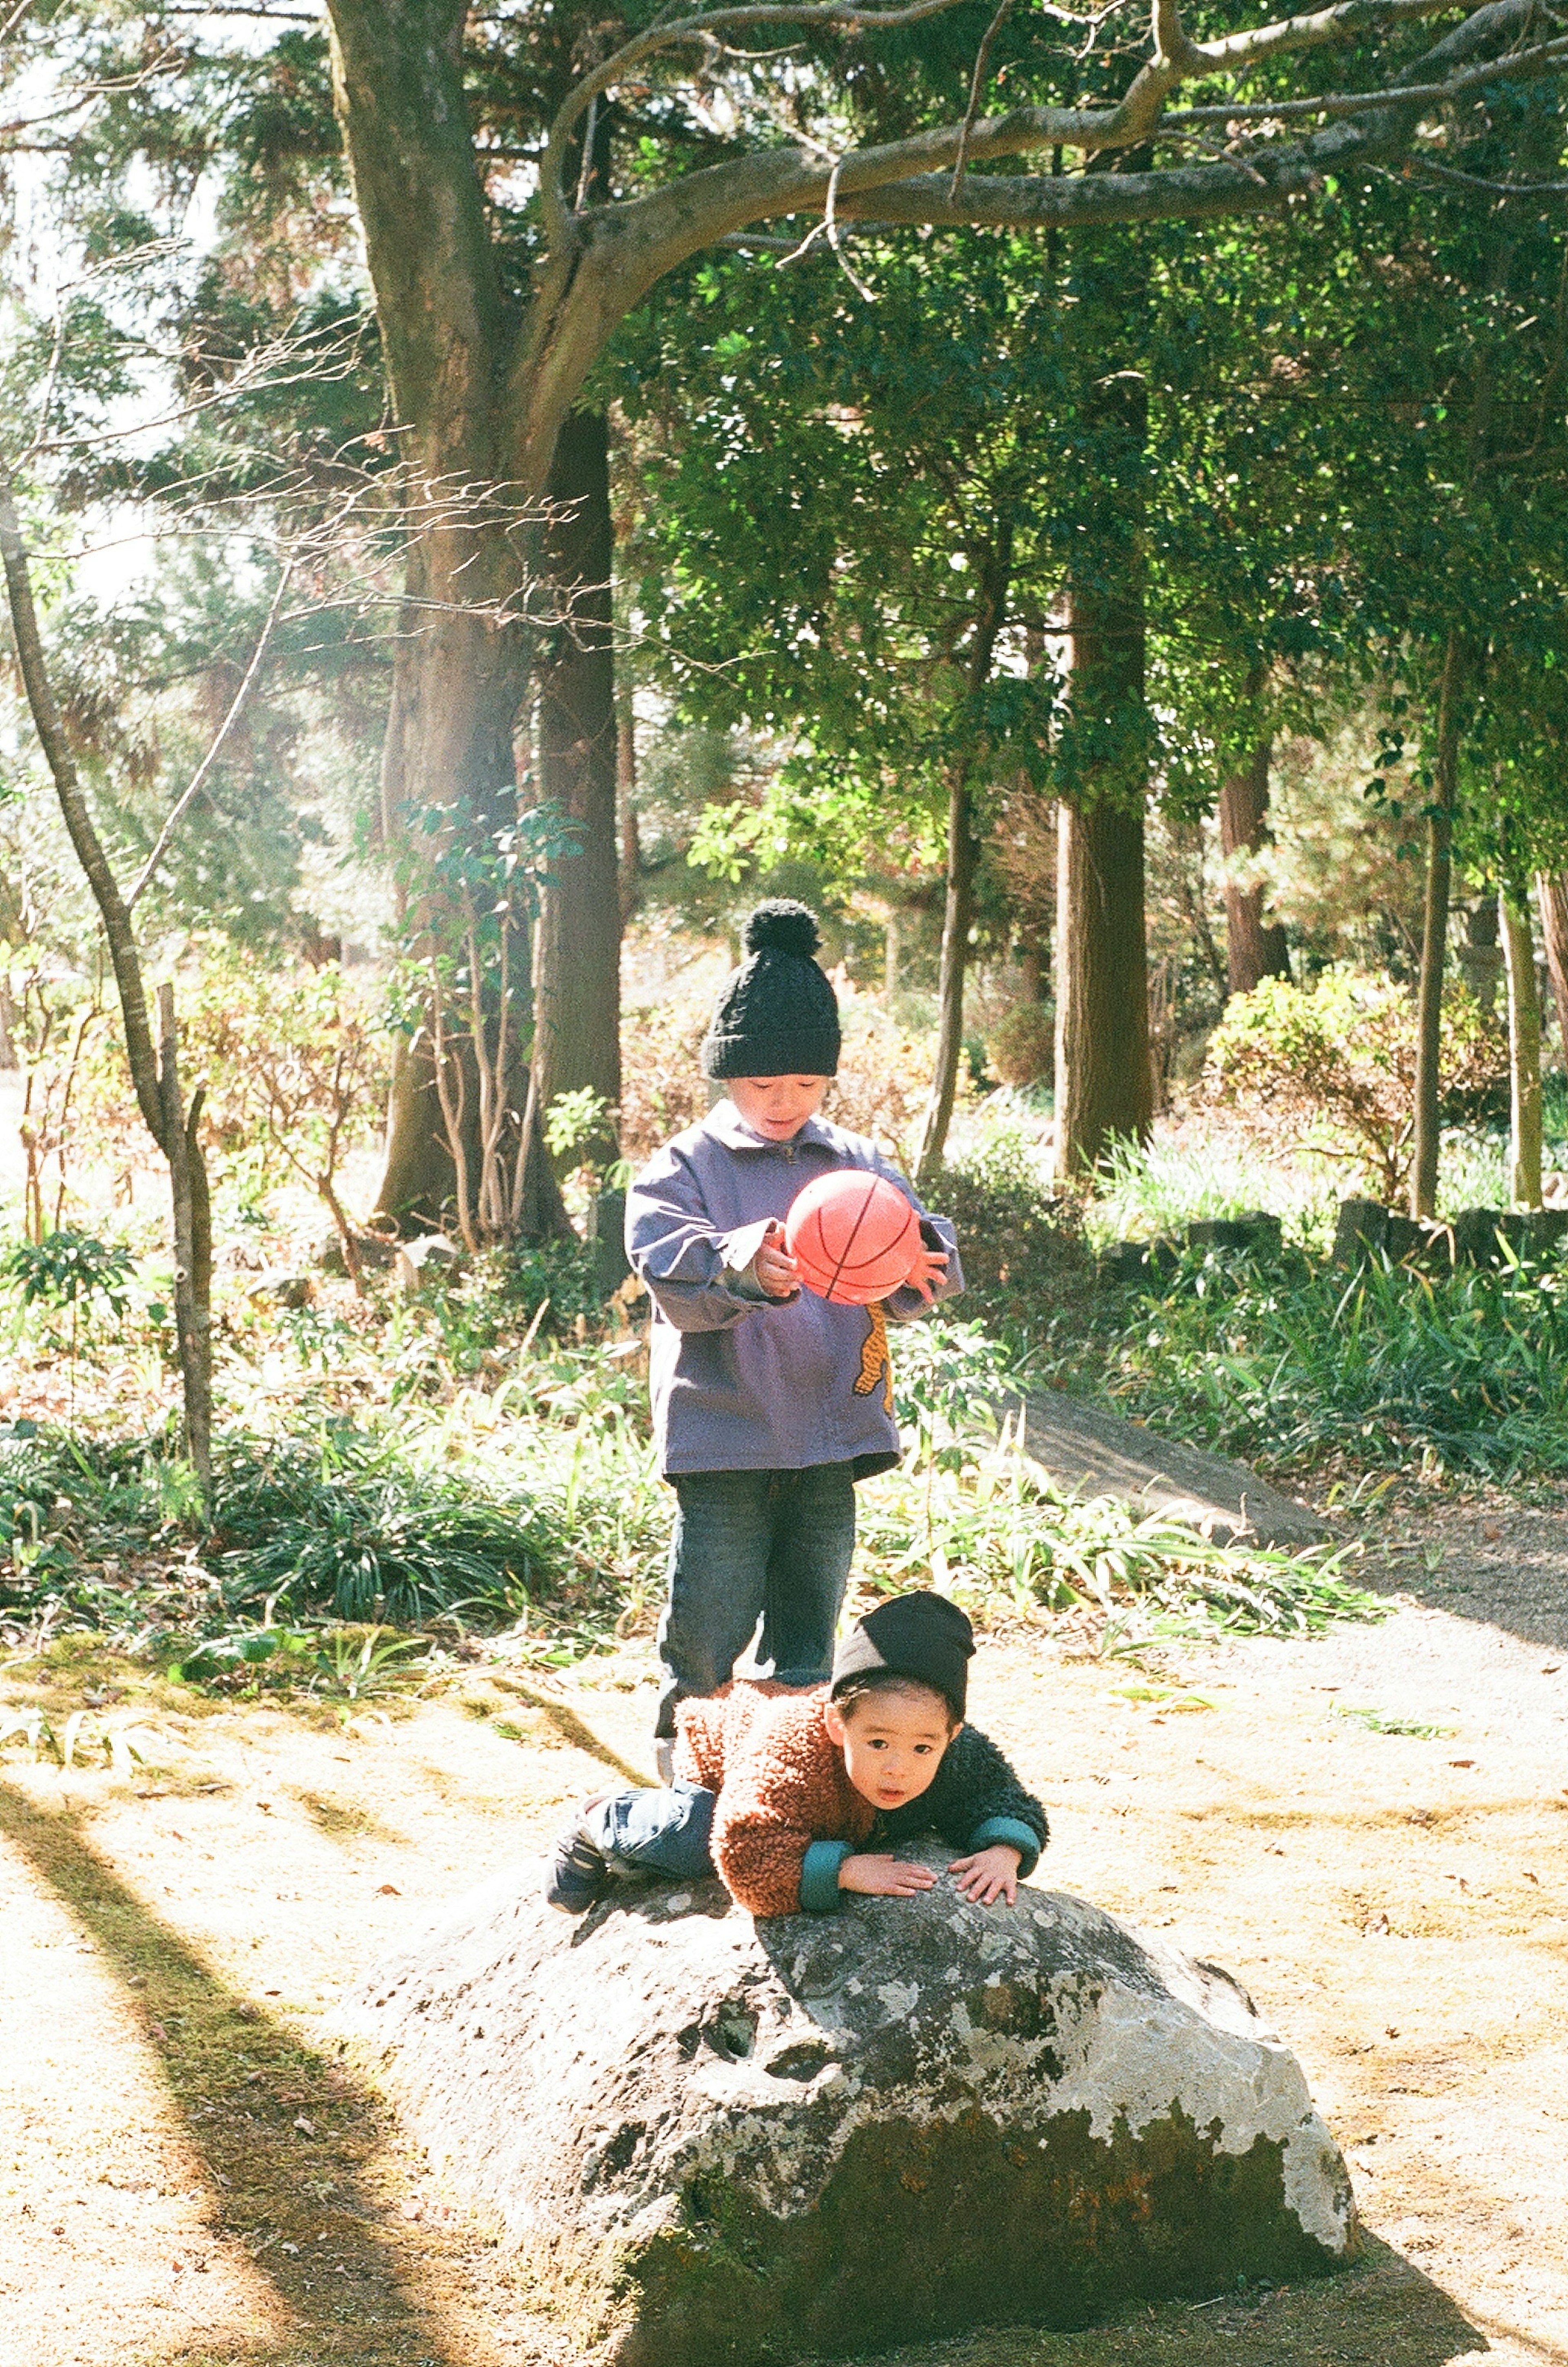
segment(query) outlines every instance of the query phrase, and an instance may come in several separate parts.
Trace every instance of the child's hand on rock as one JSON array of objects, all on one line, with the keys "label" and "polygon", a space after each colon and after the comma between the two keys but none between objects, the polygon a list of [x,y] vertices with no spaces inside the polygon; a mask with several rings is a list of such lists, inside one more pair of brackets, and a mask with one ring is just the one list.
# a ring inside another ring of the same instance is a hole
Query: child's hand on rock
[{"label": "child's hand on rock", "polygon": [[786,1298],[795,1294],[801,1286],[798,1266],[787,1250],[782,1229],[777,1229],[763,1240],[754,1258],[752,1269],[759,1286],[773,1297]]},{"label": "child's hand on rock", "polygon": [[856,1854],[844,1859],[839,1871],[840,1888],[870,1895],[912,1897],[934,1886],[937,1876],[924,1865],[898,1861],[889,1854]]},{"label": "child's hand on rock", "polygon": [[997,1844],[953,1862],[949,1870],[958,1876],[957,1887],[962,1895],[974,1902],[989,1905],[1003,1897],[1009,1905],[1015,1903],[1021,1852],[1006,1844]]}]

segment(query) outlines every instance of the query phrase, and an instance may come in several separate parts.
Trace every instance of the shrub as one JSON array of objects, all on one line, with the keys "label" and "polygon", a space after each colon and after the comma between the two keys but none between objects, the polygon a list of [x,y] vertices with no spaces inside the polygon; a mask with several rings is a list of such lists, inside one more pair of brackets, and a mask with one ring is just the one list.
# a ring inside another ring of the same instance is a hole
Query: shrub
[{"label": "shrub", "polygon": [[1054,1062],[1054,1019],[1050,1010],[1037,1002],[1017,1003],[992,1032],[987,1041],[987,1055],[991,1070],[1002,1083],[1021,1088],[1042,1081],[1051,1075]]},{"label": "shrub", "polygon": [[[1279,1136],[1316,1129],[1311,1148],[1360,1167],[1383,1200],[1401,1198],[1412,1158],[1416,1021],[1410,991],[1392,980],[1342,968],[1327,971],[1310,990],[1276,977],[1232,1001],[1210,1044],[1204,1083],[1215,1100],[1244,1107],[1261,1131]],[[1445,999],[1438,1085],[1443,1115],[1451,1121],[1480,1115],[1507,1083],[1507,1040],[1462,984],[1456,981]]]},{"label": "shrub", "polygon": [[1222,1253],[1190,1251],[1164,1283],[1101,1296],[1085,1320],[1058,1325],[1055,1357],[1042,1353],[1036,1370],[1056,1385],[1100,1398],[1161,1433],[1220,1450],[1276,1472],[1332,1465],[1517,1480],[1568,1471],[1568,1268],[1473,1270],[1432,1276],[1371,1263],[1351,1277],[1291,1251],[1266,1275]]},{"label": "shrub", "polygon": [[1088,1259],[1074,1213],[1042,1174],[1040,1145],[1024,1115],[1004,1092],[988,1106],[987,1129],[972,1150],[948,1166],[931,1196],[942,1214],[951,1218],[958,1233],[966,1282],[964,1314],[1011,1329],[1043,1302],[1088,1279]]}]

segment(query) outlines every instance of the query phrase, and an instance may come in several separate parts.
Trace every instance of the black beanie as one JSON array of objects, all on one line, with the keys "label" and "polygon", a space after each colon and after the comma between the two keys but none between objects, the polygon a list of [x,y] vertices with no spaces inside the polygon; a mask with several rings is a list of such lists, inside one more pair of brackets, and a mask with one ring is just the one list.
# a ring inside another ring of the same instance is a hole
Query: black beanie
[{"label": "black beanie", "polygon": [[968,1661],[975,1650],[971,1622],[951,1600],[931,1591],[916,1591],[886,1601],[865,1614],[846,1636],[835,1657],[830,1692],[834,1698],[852,1679],[884,1671],[924,1685],[945,1698],[958,1721],[965,1717]]},{"label": "black beanie", "polygon": [[821,942],[815,915],[805,905],[788,899],[760,903],[745,922],[741,939],[747,957],[725,984],[702,1048],[702,1070],[710,1079],[836,1074],[841,1048],[837,1000],[829,981],[812,957]]}]

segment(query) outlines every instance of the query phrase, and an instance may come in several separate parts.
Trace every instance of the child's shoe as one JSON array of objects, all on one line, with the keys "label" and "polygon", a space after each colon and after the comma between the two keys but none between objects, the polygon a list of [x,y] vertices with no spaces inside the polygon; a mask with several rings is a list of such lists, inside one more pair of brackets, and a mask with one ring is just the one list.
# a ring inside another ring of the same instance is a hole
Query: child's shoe
[{"label": "child's shoe", "polygon": [[547,1903],[568,1915],[578,1916],[587,1912],[600,1897],[608,1878],[606,1860],[589,1827],[589,1814],[597,1802],[589,1802],[558,1839],[542,1893]]}]

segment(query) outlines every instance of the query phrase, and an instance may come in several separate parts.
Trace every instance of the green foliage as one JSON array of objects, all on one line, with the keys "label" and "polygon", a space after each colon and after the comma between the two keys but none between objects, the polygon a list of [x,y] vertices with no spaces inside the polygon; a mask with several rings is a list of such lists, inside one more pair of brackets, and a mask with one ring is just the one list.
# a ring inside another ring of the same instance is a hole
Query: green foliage
[{"label": "green foliage", "polygon": [[1316,1634],[1337,1618],[1381,1618],[1387,1605],[1345,1580],[1343,1555],[1320,1548],[1295,1555],[1215,1544],[1179,1521],[1159,1513],[1143,1516],[1113,1498],[1080,1501],[1061,1493],[1028,1458],[1027,1429],[987,1430],[976,1415],[979,1390],[998,1385],[994,1357],[976,1356],[967,1390],[959,1385],[959,1355],[976,1340],[957,1331],[930,1374],[918,1371],[903,1380],[917,1416],[916,1450],[907,1465],[864,1499],[861,1536],[868,1586],[883,1593],[934,1583],[989,1616],[1092,1612],[1100,1623],[1100,1649],[1132,1654],[1177,1638],[1215,1634]]},{"label": "green foliage", "polygon": [[1336,1704],[1337,1714],[1378,1734],[1424,1739],[1450,1739],[1457,1730],[1453,1727],[1397,1716],[1372,1708]]},{"label": "green foliage", "polygon": [[[1390,980],[1335,968],[1306,989],[1280,977],[1266,980],[1249,994],[1233,998],[1210,1043],[1206,1080],[1216,1101],[1245,1106],[1254,1126],[1280,1138],[1306,1130],[1314,1149],[1359,1166],[1386,1202],[1399,1198],[1411,1160],[1416,1058],[1416,1011],[1410,991]],[[1474,1116],[1506,1088],[1506,1038],[1461,982],[1450,985],[1444,1005],[1439,1070],[1440,1106],[1447,1116]]]},{"label": "green foliage", "polygon": [[1313,1160],[1298,1158],[1287,1164],[1272,1158],[1250,1137],[1236,1132],[1190,1144],[1156,1138],[1144,1146],[1120,1139],[1109,1146],[1094,1197],[1084,1208],[1085,1235],[1098,1251],[1117,1239],[1178,1238],[1192,1221],[1231,1217],[1263,1208],[1280,1216],[1285,1234],[1307,1246],[1325,1248],[1332,1237],[1336,1203],[1323,1169]]},{"label": "green foliage", "polygon": [[1098,1396],[1159,1432],[1234,1455],[1271,1471],[1323,1469],[1421,1471],[1436,1478],[1528,1482],[1568,1469],[1568,1266],[1462,1271],[1438,1277],[1374,1263],[1351,1275],[1289,1252],[1272,1270],[1213,1251],[1187,1253],[1171,1277],[1151,1288],[1102,1294],[1085,1333],[1069,1339],[1061,1325],[1032,1369],[1058,1385]]},{"label": "green foliage", "polygon": [[100,1299],[116,1317],[124,1314],[134,1262],[125,1244],[111,1244],[69,1228],[60,1228],[38,1242],[17,1242],[0,1258],[0,1277],[16,1290],[24,1307],[40,1306],[54,1310],[70,1309],[73,1319]]},{"label": "green foliage", "polygon": [[1085,1281],[1089,1263],[1073,1211],[1043,1176],[1038,1117],[1023,1098],[1004,1091],[988,1097],[975,1142],[944,1168],[934,1202],[957,1228],[966,1281],[962,1308],[1007,1336]]},{"label": "green foliage", "polygon": [[341,1426],[309,1444],[283,1441],[264,1449],[245,1438],[224,1440],[214,1490],[214,1527],[225,1548],[221,1563],[226,1600],[235,1607],[280,1606],[286,1615],[311,1613],[342,1620],[415,1625],[449,1615],[494,1624],[517,1614],[536,1591],[549,1591],[554,1538],[536,1502],[487,1501],[473,1485],[412,1470],[384,1444]]}]

